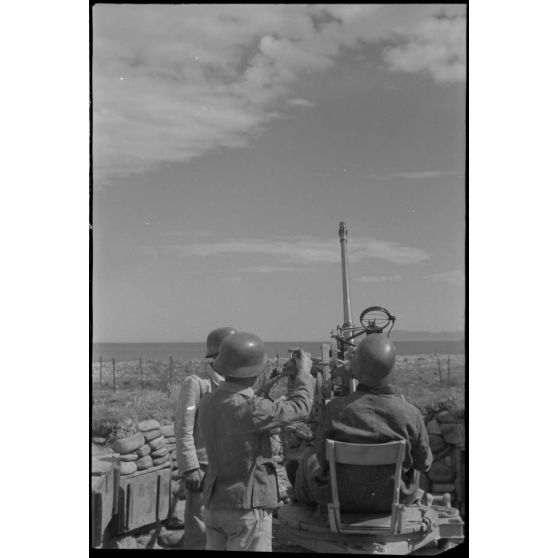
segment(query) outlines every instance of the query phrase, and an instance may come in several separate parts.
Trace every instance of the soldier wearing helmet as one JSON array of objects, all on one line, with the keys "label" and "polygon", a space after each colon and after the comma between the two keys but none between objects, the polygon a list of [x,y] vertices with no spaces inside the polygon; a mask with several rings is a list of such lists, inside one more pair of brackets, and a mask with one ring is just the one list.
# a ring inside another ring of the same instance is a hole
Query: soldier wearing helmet
[{"label": "soldier wearing helmet", "polygon": [[[352,355],[348,369],[350,374],[359,381],[355,393],[332,399],[326,407],[317,429],[315,451],[307,453],[296,468],[297,461],[287,472],[294,487],[294,495],[297,502],[326,504],[331,501],[331,489],[325,452],[325,440],[329,439],[351,443],[378,444],[401,440],[406,441],[406,451],[402,471],[402,503],[409,504],[419,499],[422,493],[414,483],[414,471],[428,471],[432,463],[432,455],[424,422],[418,409],[394,392],[393,385],[394,379],[395,347],[384,333],[373,333],[366,336]],[[344,490],[354,490],[353,496],[356,503],[363,492],[356,481]],[[376,482],[385,484],[385,479],[379,478]]]},{"label": "soldier wearing helmet", "polygon": [[[204,474],[207,468],[207,454],[202,441],[198,417],[198,407],[201,399],[213,390],[222,382],[223,378],[208,365],[198,374],[188,376],[183,382],[179,394],[175,416],[175,428],[177,459],[179,469],[187,490],[186,505],[184,521],[185,530],[184,535],[184,548],[191,549],[205,549],[205,530],[202,514],[202,495],[201,490]],[[227,336],[235,334],[237,330],[231,327],[222,327],[211,331],[207,337],[205,358],[213,359],[217,356],[221,343]]]},{"label": "soldier wearing helmet", "polygon": [[286,398],[273,399],[256,395],[253,389],[257,378],[265,371],[267,360],[263,343],[258,336],[243,331],[223,340],[219,354],[213,363],[214,370],[226,379],[218,388],[202,400],[200,406],[200,424],[207,451],[209,466],[204,482],[204,497],[207,550],[271,551],[272,509],[278,507],[280,500],[277,474],[272,455],[270,431],[280,425],[306,420],[311,410],[314,390],[314,381],[310,373],[312,363],[309,354],[298,350],[288,371],[291,376],[292,386]]}]

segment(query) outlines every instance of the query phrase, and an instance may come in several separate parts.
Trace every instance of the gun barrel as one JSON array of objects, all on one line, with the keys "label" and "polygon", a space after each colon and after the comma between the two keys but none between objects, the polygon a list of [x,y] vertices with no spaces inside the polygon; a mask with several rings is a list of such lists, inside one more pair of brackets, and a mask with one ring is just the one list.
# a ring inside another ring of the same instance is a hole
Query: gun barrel
[{"label": "gun barrel", "polygon": [[[339,225],[339,236],[341,248],[342,283],[343,291],[343,320],[344,318],[343,328],[350,327],[353,325],[351,312],[350,299],[348,272],[347,243],[347,225],[342,221]],[[349,332],[346,332],[345,337],[348,337]]]}]

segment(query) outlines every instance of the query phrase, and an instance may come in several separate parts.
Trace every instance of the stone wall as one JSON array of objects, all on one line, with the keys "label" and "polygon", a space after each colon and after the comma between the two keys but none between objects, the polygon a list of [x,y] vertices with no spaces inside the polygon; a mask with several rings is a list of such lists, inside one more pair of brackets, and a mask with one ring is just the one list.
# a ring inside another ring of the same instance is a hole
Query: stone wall
[{"label": "stone wall", "polygon": [[429,472],[421,475],[421,488],[434,495],[450,494],[453,507],[457,507],[462,515],[464,511],[464,504],[465,492],[464,488],[465,472],[465,416],[463,407],[455,407],[441,411],[429,419],[426,425],[434,461]]}]

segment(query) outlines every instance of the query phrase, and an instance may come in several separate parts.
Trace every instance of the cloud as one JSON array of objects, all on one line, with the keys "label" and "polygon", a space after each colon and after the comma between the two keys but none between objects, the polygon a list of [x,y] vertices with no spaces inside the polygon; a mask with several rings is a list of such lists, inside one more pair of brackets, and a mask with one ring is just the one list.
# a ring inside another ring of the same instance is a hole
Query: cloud
[{"label": "cloud", "polygon": [[446,283],[451,285],[460,286],[464,285],[465,281],[465,276],[463,270],[457,270],[430,275],[423,276],[424,278],[430,281],[438,283]]},{"label": "cloud", "polygon": [[[343,49],[362,50],[363,45],[389,45],[384,54],[388,67],[395,71],[427,71],[439,82],[463,80],[464,54],[464,9],[451,12],[438,6],[324,5],[124,5],[96,4],[93,9],[93,167],[95,183],[102,185],[117,177],[148,170],[165,161],[187,161],[217,147],[240,148],[246,146],[271,122],[280,116],[281,101],[288,97],[293,84],[309,73],[324,71],[334,65]],[[307,99],[291,99],[287,106],[309,106]]]},{"label": "cloud", "polygon": [[402,279],[402,275],[394,275],[390,276],[362,276],[357,279],[358,281],[366,283],[377,283],[388,282],[399,281]]},{"label": "cloud", "polygon": [[302,107],[308,107],[310,108],[315,106],[315,102],[306,99],[300,98],[294,98],[289,100],[288,99],[287,103],[289,106]]},{"label": "cloud", "polygon": [[[239,255],[254,255],[273,258],[274,263],[289,264],[338,264],[340,257],[339,243],[335,241],[325,241],[313,239],[283,240],[268,241],[251,239],[236,240],[231,239],[226,241],[200,244],[196,243],[187,243],[175,246],[178,254],[185,258],[196,257],[212,257],[232,254]],[[351,262],[355,263],[378,259],[401,265],[418,263],[429,259],[429,254],[422,250],[387,241],[382,241],[371,238],[351,238],[350,256]]]},{"label": "cloud", "polygon": [[438,83],[447,83],[464,81],[466,74],[466,36],[465,17],[464,13],[455,12],[444,17],[429,19],[420,23],[411,33],[406,43],[388,47],[384,52],[384,58],[390,69],[408,72],[428,71]]}]

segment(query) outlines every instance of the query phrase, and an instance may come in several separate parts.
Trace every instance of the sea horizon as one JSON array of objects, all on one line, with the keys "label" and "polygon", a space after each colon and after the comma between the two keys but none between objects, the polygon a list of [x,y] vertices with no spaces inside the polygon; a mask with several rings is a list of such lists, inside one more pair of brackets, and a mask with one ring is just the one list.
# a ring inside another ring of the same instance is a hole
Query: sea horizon
[{"label": "sea horizon", "polygon": [[[201,342],[92,342],[92,357],[94,362],[100,359],[107,360],[114,359],[120,361],[136,360],[140,358],[155,360],[165,360],[171,357],[184,360],[202,359],[205,355],[205,341]],[[426,340],[422,341],[393,339],[396,353],[400,355],[425,354],[465,354],[465,340]],[[328,343],[332,340],[322,341],[263,341],[269,358],[288,356],[288,348],[299,347],[310,352],[315,356],[321,354],[321,343]]]}]

